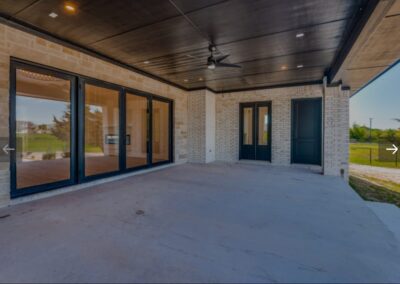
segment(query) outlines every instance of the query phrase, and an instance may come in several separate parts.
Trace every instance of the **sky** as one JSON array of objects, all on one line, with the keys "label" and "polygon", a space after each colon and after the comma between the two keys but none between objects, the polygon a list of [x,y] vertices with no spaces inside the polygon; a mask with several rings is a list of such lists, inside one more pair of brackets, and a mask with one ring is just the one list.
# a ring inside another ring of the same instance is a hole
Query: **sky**
[{"label": "sky", "polygon": [[38,125],[41,124],[53,124],[53,115],[58,118],[62,118],[63,114],[68,108],[67,102],[63,102],[52,100],[33,98],[22,96],[17,96],[17,107],[16,112],[18,121],[30,121]]},{"label": "sky", "polygon": [[400,128],[400,123],[393,120],[393,118],[400,118],[400,63],[397,64],[381,76],[353,96],[350,100],[350,126],[354,123],[369,126],[369,118],[373,118],[372,123],[372,128],[377,128],[384,129],[391,128],[395,129]]}]

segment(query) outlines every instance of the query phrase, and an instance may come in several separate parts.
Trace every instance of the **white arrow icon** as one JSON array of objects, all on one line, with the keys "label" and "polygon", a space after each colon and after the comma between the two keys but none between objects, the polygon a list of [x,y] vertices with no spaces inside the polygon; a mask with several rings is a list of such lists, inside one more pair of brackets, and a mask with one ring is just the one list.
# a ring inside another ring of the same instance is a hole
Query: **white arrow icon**
[{"label": "white arrow icon", "polygon": [[16,150],[14,148],[10,148],[7,143],[2,149],[3,150],[5,154],[9,154],[9,150],[10,151]]},{"label": "white arrow icon", "polygon": [[392,155],[393,153],[393,155],[396,154],[397,150],[398,152],[398,147],[395,146],[397,145],[392,144],[393,148],[386,148],[387,151],[393,151]]}]

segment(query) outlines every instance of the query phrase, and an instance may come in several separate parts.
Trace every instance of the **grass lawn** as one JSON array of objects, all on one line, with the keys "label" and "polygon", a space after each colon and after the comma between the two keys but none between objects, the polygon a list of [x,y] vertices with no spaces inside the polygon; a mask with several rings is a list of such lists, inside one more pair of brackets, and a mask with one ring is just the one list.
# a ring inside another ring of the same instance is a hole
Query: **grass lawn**
[{"label": "grass lawn", "polygon": [[49,134],[18,134],[18,138],[22,139],[22,143],[23,147],[22,148],[24,152],[46,152],[53,153],[57,151],[69,152],[69,145],[63,141],[59,139],[53,135]]},{"label": "grass lawn", "polygon": [[375,201],[395,204],[400,208],[400,185],[398,185],[398,191],[389,190],[387,187],[378,185],[372,182],[353,176],[349,176],[349,183],[352,188],[365,200],[370,201]]},{"label": "grass lawn", "polygon": [[[55,136],[50,134],[19,134],[18,137],[22,139],[22,146],[23,144],[22,150],[25,152],[33,152],[54,153],[58,151],[63,152],[69,152],[69,144],[59,139]],[[86,145],[85,148],[86,151],[92,153],[98,153],[102,152],[101,148],[97,146],[93,145]]]},{"label": "grass lawn", "polygon": [[[378,160],[378,143],[351,143],[349,151],[349,159],[350,163],[365,165],[369,165],[381,167],[396,168],[395,162],[383,162]],[[400,155],[399,160],[397,168],[400,168]],[[370,161],[370,153],[371,155],[371,164]]]}]

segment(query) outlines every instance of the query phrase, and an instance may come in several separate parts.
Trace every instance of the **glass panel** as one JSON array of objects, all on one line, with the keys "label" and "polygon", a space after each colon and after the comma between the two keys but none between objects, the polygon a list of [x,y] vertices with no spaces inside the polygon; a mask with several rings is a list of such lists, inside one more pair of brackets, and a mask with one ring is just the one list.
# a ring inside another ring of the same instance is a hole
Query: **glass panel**
[{"label": "glass panel", "polygon": [[245,107],[247,108],[243,108],[243,144],[246,145],[252,145],[253,143],[253,108],[251,107]]},{"label": "glass panel", "polygon": [[269,117],[268,113],[269,111],[267,106],[262,106],[264,107],[258,107],[258,145],[268,145],[268,140],[269,132],[268,134],[269,124]]},{"label": "glass panel", "polygon": [[169,103],[153,100],[152,105],[152,117],[153,121],[152,130],[152,163],[169,160],[169,117],[170,119],[169,110]]},{"label": "glass panel", "polygon": [[147,163],[147,126],[148,122],[147,112],[148,102],[146,97],[129,94],[127,92],[126,99],[126,162],[127,168],[129,168],[146,165]]},{"label": "glass panel", "polygon": [[16,70],[16,126],[17,148],[16,159],[16,185],[18,189],[70,179],[70,130],[71,124],[70,85],[70,81],[47,75],[20,69]]},{"label": "glass panel", "polygon": [[115,90],[109,89],[88,84],[85,87],[85,175],[88,176],[115,171],[119,171],[119,92]]}]

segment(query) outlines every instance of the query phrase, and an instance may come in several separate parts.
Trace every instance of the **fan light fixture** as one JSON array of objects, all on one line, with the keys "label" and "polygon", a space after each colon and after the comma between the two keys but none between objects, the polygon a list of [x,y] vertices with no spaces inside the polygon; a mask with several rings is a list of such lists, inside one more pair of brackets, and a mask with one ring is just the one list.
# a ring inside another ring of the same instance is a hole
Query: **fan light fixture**
[{"label": "fan light fixture", "polygon": [[236,64],[226,63],[222,61],[231,56],[228,54],[216,57],[214,55],[215,52],[217,52],[217,49],[215,45],[214,44],[210,44],[208,50],[209,48],[210,53],[211,53],[207,60],[207,68],[211,70],[213,70],[217,68],[215,67],[220,67],[237,68],[241,68],[241,66]]}]

